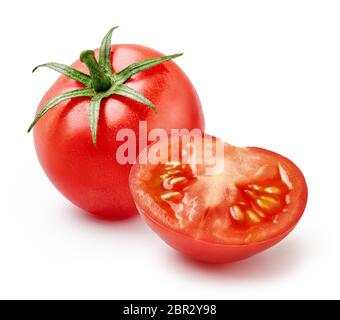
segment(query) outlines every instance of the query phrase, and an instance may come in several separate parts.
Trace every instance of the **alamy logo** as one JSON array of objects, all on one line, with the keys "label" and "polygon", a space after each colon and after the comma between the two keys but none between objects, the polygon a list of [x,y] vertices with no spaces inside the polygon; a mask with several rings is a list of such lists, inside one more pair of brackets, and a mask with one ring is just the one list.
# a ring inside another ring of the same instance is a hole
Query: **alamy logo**
[{"label": "alamy logo", "polygon": [[121,144],[117,150],[116,157],[117,162],[122,165],[135,163],[144,164],[148,163],[153,164],[172,162],[180,162],[183,164],[196,165],[204,164],[205,172],[206,175],[216,175],[222,173],[224,169],[224,143],[220,140],[204,134],[200,129],[194,129],[189,131],[188,129],[171,129],[170,135],[165,129],[156,128],[148,130],[147,121],[139,121],[138,138],[134,130],[126,128],[120,129],[117,133],[116,138]]}]

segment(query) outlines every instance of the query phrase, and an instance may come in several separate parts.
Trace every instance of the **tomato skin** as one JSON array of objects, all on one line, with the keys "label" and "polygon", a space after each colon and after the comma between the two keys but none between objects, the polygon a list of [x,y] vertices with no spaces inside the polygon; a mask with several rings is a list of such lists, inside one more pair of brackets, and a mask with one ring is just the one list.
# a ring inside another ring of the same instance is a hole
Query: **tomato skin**
[{"label": "tomato skin", "polygon": [[[138,191],[138,177],[141,165],[136,165],[132,168],[130,176],[130,186],[139,211],[142,217],[154,232],[171,247],[183,254],[193,259],[209,263],[227,263],[245,259],[261,252],[273,246],[285,238],[296,226],[302,216],[306,206],[308,195],[308,189],[303,175],[299,168],[290,160],[276,153],[264,149],[253,147],[247,147],[247,152],[256,154],[260,157],[271,157],[286,166],[289,170],[289,178],[293,184],[293,188],[296,192],[292,196],[294,211],[292,218],[279,233],[272,235],[265,239],[239,244],[225,243],[221,243],[199,239],[175,229],[163,223],[154,217],[160,214],[160,208],[152,208],[152,204],[149,202],[145,205],[144,200]],[[198,194],[197,197],[203,196]]]},{"label": "tomato skin", "polygon": [[207,242],[198,240],[164,227],[149,216],[140,209],[139,211],[146,222],[153,231],[164,241],[171,247],[192,259],[208,263],[217,264],[228,263],[241,260],[246,259],[273,246],[282,240],[292,231],[295,226],[279,236],[266,241],[256,242],[245,245],[229,245]]},{"label": "tomato skin", "polygon": [[[128,181],[131,165],[119,165],[116,160],[116,150],[122,143],[115,140],[118,130],[124,128],[135,131],[138,142],[138,129],[139,121],[147,121],[148,129],[159,128],[169,131],[173,128],[204,129],[204,120],[200,102],[196,92],[190,81],[181,69],[174,62],[170,61],[132,76],[125,84],[142,94],[151,101],[158,109],[157,115],[149,108],[130,99],[118,96],[112,96],[104,100],[101,106],[97,137],[97,146],[93,145],[89,126],[88,113],[90,98],[75,98],[64,102],[49,111],[36,125],[34,129],[34,139],[36,151],[42,167],[51,181],[62,194],[77,206],[102,218],[109,219],[118,219],[135,215],[137,211],[129,190]],[[152,49],[137,45],[112,45],[111,60],[114,71],[118,72],[129,65],[144,59],[163,56],[158,52]],[[64,92],[82,88],[83,85],[62,75],[48,91],[40,103],[37,112],[52,98]],[[73,67],[83,72],[88,73],[86,66],[79,61],[74,62]]]}]

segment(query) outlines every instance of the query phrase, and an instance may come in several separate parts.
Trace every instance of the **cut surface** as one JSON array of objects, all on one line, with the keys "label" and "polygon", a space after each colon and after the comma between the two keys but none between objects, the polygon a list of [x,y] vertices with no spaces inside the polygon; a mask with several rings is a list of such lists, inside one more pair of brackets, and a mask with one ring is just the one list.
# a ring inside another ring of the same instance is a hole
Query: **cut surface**
[{"label": "cut surface", "polygon": [[[178,144],[180,148],[193,156],[189,163],[185,164],[181,161],[169,161],[165,159],[159,164],[138,164],[134,166],[131,175],[131,189],[138,206],[143,215],[164,227],[198,240],[226,244],[245,244],[262,241],[275,237],[294,227],[301,216],[306,203],[307,191],[305,181],[301,172],[291,161],[277,154],[262,149],[252,148],[238,148],[225,144],[221,155],[216,153],[211,157],[201,156],[206,154],[205,139],[203,145],[191,140],[185,142],[171,141],[171,145]],[[215,170],[215,174],[207,173],[206,168],[212,164],[223,163],[223,170]],[[204,160],[200,162],[200,155]]]}]

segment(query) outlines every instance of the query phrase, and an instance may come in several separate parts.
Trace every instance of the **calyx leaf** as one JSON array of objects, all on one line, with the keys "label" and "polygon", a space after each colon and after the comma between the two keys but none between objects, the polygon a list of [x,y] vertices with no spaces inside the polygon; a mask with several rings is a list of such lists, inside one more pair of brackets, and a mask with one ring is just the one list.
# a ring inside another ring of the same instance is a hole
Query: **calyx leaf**
[{"label": "calyx leaf", "polygon": [[111,62],[111,40],[112,34],[116,27],[110,29],[103,39],[99,51],[99,56],[98,63],[92,50],[86,50],[81,53],[80,60],[87,65],[90,75],[84,73],[66,65],[53,62],[42,64],[33,69],[33,72],[40,67],[46,67],[54,70],[70,78],[83,84],[86,88],[79,89],[64,93],[53,98],[46,104],[36,116],[28,130],[29,133],[37,122],[50,110],[65,100],[77,97],[92,97],[89,109],[89,120],[92,139],[94,146],[97,142],[97,131],[100,111],[100,107],[102,99],[116,94],[133,100],[149,107],[155,112],[157,112],[156,106],[144,96],[140,93],[129,87],[123,84],[134,75],[138,73],[151,68],[165,62],[181,56],[183,54],[177,54],[148,59],[132,64],[121,71],[117,73],[113,73]]},{"label": "calyx leaf", "polygon": [[90,76],[87,75],[73,68],[66,65],[52,62],[48,63],[42,64],[34,68],[32,72],[35,72],[38,68],[42,67],[46,67],[56,71],[77,81],[83,84],[88,87],[90,87],[92,82]]},{"label": "calyx leaf", "polygon": [[121,83],[124,83],[134,75],[142,71],[144,71],[160,64],[178,57],[182,56],[184,54],[173,54],[175,55],[162,56],[164,57],[156,58],[146,59],[136,63],[132,64],[121,71],[117,73],[117,81]]},{"label": "calyx leaf", "polygon": [[97,141],[97,128],[99,119],[100,105],[102,98],[100,95],[97,95],[93,97],[90,103],[89,114],[90,126],[93,144],[96,145]]},{"label": "calyx leaf", "polygon": [[148,106],[155,112],[157,113],[158,112],[157,109],[151,101],[150,101],[144,96],[138,92],[131,88],[125,85],[121,84],[122,85],[118,85],[114,91],[115,94],[123,96],[131,99]]},{"label": "calyx leaf", "polygon": [[91,97],[95,95],[95,91],[91,88],[82,88],[84,89],[79,89],[64,93],[53,98],[47,103],[35,117],[34,121],[33,121],[28,130],[29,133],[35,125],[47,112],[60,103],[68,99],[74,98],[77,97]]},{"label": "calyx leaf", "polygon": [[101,68],[107,72],[112,74],[112,68],[110,60],[111,48],[111,40],[113,31],[119,27],[117,26],[110,29],[103,39],[101,45],[99,52],[99,64]]}]

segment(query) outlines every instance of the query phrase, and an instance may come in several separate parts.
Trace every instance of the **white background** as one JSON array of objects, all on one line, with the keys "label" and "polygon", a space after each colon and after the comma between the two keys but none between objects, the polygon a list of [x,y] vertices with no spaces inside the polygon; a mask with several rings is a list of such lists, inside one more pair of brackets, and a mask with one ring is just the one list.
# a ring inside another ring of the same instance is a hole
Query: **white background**
[{"label": "white background", "polygon": [[[339,185],[340,143],[340,2],[323,0],[247,1],[139,1],[63,1],[12,1],[0,3],[1,56],[0,71],[1,102],[0,253],[0,298],[110,298],[114,299],[153,298],[231,299],[246,298],[340,298],[340,232]],[[237,145],[253,145],[271,149],[290,158],[298,164],[307,178],[310,195],[305,215],[296,230],[278,246],[249,260],[224,266],[207,266],[186,260],[165,245],[138,218],[127,221],[110,223],[96,220],[73,206],[58,193],[45,176],[37,161],[31,135],[25,133],[41,97],[58,75],[51,70],[42,70],[32,76],[31,69],[35,65],[52,60],[64,63],[73,63],[81,50],[97,47],[103,35],[113,25],[121,26],[113,35],[114,43],[141,43],[168,54],[180,51],[185,53],[177,62],[191,78],[200,95],[206,117],[207,131]]]}]

